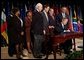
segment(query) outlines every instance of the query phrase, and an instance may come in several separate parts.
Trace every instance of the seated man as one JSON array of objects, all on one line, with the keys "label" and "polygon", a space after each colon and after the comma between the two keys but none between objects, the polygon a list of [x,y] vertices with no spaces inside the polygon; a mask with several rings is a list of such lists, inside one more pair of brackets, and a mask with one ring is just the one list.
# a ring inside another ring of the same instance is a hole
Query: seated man
[{"label": "seated man", "polygon": [[[70,30],[68,30],[68,25],[67,27],[68,19],[67,18],[63,18],[60,23],[56,23],[54,32],[56,35],[63,34],[70,32]],[[71,47],[72,49],[72,40],[70,39],[68,40],[67,40],[62,44],[60,44],[60,46],[63,50],[64,48],[64,53],[67,54],[71,53],[70,52]]]}]

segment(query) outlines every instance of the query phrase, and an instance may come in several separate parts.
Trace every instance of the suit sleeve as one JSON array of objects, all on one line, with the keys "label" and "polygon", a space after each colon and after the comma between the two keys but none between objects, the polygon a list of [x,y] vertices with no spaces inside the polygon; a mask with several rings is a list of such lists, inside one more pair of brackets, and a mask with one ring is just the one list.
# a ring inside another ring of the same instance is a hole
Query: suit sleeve
[{"label": "suit sleeve", "polygon": [[[18,19],[14,18],[15,22],[14,20],[14,22],[16,33],[22,34],[21,33],[22,29],[21,28],[20,21],[18,21]],[[15,20],[15,19],[16,19],[16,20]]]},{"label": "suit sleeve", "polygon": [[54,34],[59,34],[63,32],[64,30],[60,24],[56,24],[55,27],[54,32],[56,33]]}]

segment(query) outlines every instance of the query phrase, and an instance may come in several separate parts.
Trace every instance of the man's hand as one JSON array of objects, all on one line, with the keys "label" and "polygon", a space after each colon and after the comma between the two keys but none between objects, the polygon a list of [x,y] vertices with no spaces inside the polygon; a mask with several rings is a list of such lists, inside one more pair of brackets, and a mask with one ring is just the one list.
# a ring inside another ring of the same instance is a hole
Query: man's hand
[{"label": "man's hand", "polygon": [[45,32],[47,31],[43,30],[44,35],[47,33]]},{"label": "man's hand", "polygon": [[24,32],[21,32],[21,35],[24,35]]},{"label": "man's hand", "polygon": [[64,30],[64,32],[70,32],[70,30]]},{"label": "man's hand", "polygon": [[49,26],[49,28],[54,28],[54,26]]}]

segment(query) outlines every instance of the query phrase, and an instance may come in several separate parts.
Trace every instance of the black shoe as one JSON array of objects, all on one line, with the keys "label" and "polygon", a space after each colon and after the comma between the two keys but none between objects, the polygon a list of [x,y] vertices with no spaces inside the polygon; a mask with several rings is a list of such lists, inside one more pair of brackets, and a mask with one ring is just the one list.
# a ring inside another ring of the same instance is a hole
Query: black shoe
[{"label": "black shoe", "polygon": [[22,54],[20,54],[24,57],[28,57],[26,55]]},{"label": "black shoe", "polygon": [[64,54],[69,54],[69,52],[64,52]]},{"label": "black shoe", "polygon": [[78,46],[78,48],[83,48],[83,46]]},{"label": "black shoe", "polygon": [[36,58],[42,58],[42,56],[38,55],[40,56],[33,56]]},{"label": "black shoe", "polygon": [[9,54],[10,57],[13,57],[13,54]]},{"label": "black shoe", "polygon": [[40,56],[45,56],[45,54],[41,53],[40,52]]},{"label": "black shoe", "polygon": [[30,50],[28,50],[28,53],[31,54],[33,52]]},{"label": "black shoe", "polygon": [[16,59],[23,59],[20,57],[18,58]]},{"label": "black shoe", "polygon": [[68,54],[72,53],[72,51],[66,51],[63,53]]},{"label": "black shoe", "polygon": [[18,59],[23,59],[19,56],[21,55],[16,55],[17,60]]}]

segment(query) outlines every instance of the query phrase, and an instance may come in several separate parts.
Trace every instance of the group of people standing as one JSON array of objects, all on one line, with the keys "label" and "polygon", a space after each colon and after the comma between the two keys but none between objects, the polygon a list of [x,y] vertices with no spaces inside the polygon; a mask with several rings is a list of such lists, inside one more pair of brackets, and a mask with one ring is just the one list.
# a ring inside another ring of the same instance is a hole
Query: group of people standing
[{"label": "group of people standing", "polygon": [[[62,7],[62,10],[60,14],[59,12],[59,14],[55,16],[54,11],[54,10],[52,7],[51,9],[49,5],[44,5],[44,7],[41,3],[37,3],[35,7],[35,11],[33,12],[30,10],[27,11],[26,14],[25,20],[22,20],[20,17],[20,12],[18,8],[16,8],[12,9],[11,14],[7,19],[8,27],[8,33],[9,41],[8,52],[10,56],[13,56],[14,52],[15,53],[17,58],[20,58],[20,55],[26,56],[23,53],[24,45],[28,46],[26,47],[29,53],[32,53],[35,58],[42,58],[43,55],[46,54],[46,50],[48,46],[50,49],[53,48],[49,46],[52,46],[47,44],[51,43],[49,38],[50,35],[56,35],[60,34],[64,32],[68,32],[72,31],[68,29],[69,27],[68,28],[69,22],[69,17],[66,13],[66,7]],[[65,53],[69,53],[70,49],[68,48],[72,46],[72,43],[71,45],[72,41],[71,40],[67,40],[64,44],[60,45],[64,47],[63,48],[65,52]],[[26,37],[26,41],[23,40],[25,40],[24,37]]]}]

